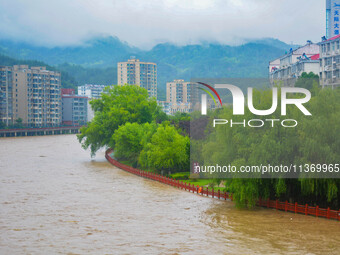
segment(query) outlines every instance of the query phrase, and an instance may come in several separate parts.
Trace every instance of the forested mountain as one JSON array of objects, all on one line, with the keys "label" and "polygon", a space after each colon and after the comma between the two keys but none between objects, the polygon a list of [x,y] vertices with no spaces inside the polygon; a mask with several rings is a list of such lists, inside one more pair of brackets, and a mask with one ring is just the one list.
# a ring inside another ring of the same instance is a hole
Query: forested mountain
[{"label": "forested mountain", "polygon": [[78,64],[87,67],[101,67],[116,66],[117,61],[140,51],[136,48],[130,46],[126,43],[122,42],[116,37],[108,37],[102,38],[96,38],[85,42],[81,45],[75,46],[54,47],[52,48],[40,46],[36,46],[28,43],[20,42],[16,42],[8,40],[0,40],[0,53],[14,58],[23,59],[31,59],[43,61],[51,65],[55,65],[62,64],[66,62],[72,64]]},{"label": "forested mountain", "polygon": [[28,60],[22,59],[20,60],[16,59],[6,56],[0,54],[0,66],[3,65],[7,66],[18,65],[40,66],[45,66],[49,70],[56,70],[61,72],[62,79],[61,80],[62,84],[61,84],[63,88],[74,88],[76,89],[77,84],[78,84],[74,77],[67,72],[68,71],[63,71],[60,69],[49,65],[41,61],[33,60]]},{"label": "forested mountain", "polygon": [[[278,40],[269,38],[253,41],[249,41],[241,46],[231,46],[214,43],[206,43],[195,45],[180,46],[168,43],[158,44],[150,50],[142,50],[135,47],[131,46],[115,37],[103,37],[90,40],[79,46],[57,47],[51,48],[31,45],[31,44],[6,40],[0,40],[0,54],[21,60],[20,61],[32,59],[42,61],[74,77],[77,84],[91,83],[111,85],[116,84],[117,78],[117,62],[126,60],[133,56],[143,61],[151,61],[157,63],[158,71],[158,86],[160,99],[164,99],[164,95],[166,82],[176,79],[181,79],[190,80],[191,78],[206,77],[267,77],[268,73],[267,65],[269,61],[282,55],[292,47],[296,47],[296,45],[288,45]],[[0,60],[0,65],[5,63]]]}]

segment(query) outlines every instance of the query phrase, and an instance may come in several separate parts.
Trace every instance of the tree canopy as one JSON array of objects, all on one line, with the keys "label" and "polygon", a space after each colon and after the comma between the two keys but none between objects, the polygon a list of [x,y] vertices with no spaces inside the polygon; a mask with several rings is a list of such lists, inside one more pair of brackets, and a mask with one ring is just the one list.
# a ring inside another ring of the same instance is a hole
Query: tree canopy
[{"label": "tree canopy", "polygon": [[141,124],[145,123],[149,123],[153,121],[155,116],[159,116],[161,110],[157,105],[156,100],[148,98],[148,94],[146,90],[137,86],[131,85],[127,85],[123,86],[119,86],[107,87],[102,95],[102,99],[95,99],[90,102],[92,108],[95,112],[94,119],[85,127],[81,128],[81,133],[78,137],[79,141],[82,142],[83,148],[87,149],[89,146],[92,154],[95,154],[97,150],[104,146],[108,146],[115,147],[115,141],[112,136],[118,128],[128,122]]},{"label": "tree canopy", "polygon": [[132,85],[116,86],[112,88],[107,88],[101,99],[91,101],[91,106],[95,112],[95,116],[92,122],[88,123],[88,126],[82,128],[78,138],[82,145],[85,149],[90,148],[93,155],[98,149],[104,146],[108,146],[114,149],[114,156],[119,160],[128,160],[133,166],[137,166],[154,171],[161,171],[165,169],[175,171],[188,171],[189,167],[189,139],[181,128],[180,121],[188,121],[188,115],[184,114],[180,114],[170,118],[163,112],[154,99],[150,99],[146,90],[137,86]]},{"label": "tree canopy", "polygon": [[142,167],[161,170],[171,170],[175,172],[184,171],[189,170],[189,148],[190,146],[189,137],[180,135],[175,127],[165,124],[167,125],[160,125],[157,129],[157,131],[153,134],[149,143],[146,143],[140,155],[140,162]]},{"label": "tree canopy", "polygon": [[[312,99],[304,105],[313,115],[305,117],[297,107],[287,106],[287,117],[297,120],[298,124],[295,128],[284,128],[280,125],[266,125],[260,128],[242,127],[230,127],[226,125],[217,125],[215,129],[207,125],[206,132],[207,136],[191,141],[192,147],[191,154],[195,153],[195,157],[201,159],[200,165],[212,165],[216,164],[223,165],[227,162],[235,166],[247,165],[254,166],[265,164],[277,165],[304,164],[335,164],[340,162],[340,89],[322,89],[314,84],[315,80],[307,79],[312,92]],[[226,189],[234,194],[235,201],[241,206],[253,206],[259,197],[292,201],[314,204],[325,207],[330,206],[337,209],[340,204],[340,179],[307,179],[300,175],[300,179],[282,179],[278,178],[266,179],[239,179],[235,178],[226,180]],[[253,119],[280,119],[280,108],[270,116],[257,116],[247,111],[244,116],[237,116],[233,115],[231,107],[228,106],[209,113],[209,118],[222,119],[237,121]],[[254,92],[254,101],[265,109],[269,109],[272,102],[270,89]]]}]

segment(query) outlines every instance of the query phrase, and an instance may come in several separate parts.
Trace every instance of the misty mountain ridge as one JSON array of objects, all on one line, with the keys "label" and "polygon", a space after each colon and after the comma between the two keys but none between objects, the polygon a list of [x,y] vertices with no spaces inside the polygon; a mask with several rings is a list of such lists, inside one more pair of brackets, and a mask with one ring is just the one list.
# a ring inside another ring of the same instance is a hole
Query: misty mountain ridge
[{"label": "misty mountain ridge", "polygon": [[268,62],[282,55],[291,48],[296,48],[298,45],[289,45],[276,39],[270,38],[266,38],[248,41],[244,44],[236,46],[232,46],[215,43],[207,43],[181,46],[170,43],[163,43],[155,45],[151,50],[142,50],[123,42],[116,37],[108,36],[110,37],[97,37],[87,41],[81,46],[71,46],[55,47],[51,48],[32,45],[28,43],[16,42],[9,40],[0,40],[0,54],[23,60],[35,60],[42,61],[50,65],[54,66],[58,69],[69,74],[74,77],[78,85],[89,83],[105,84],[108,85],[117,83],[117,62],[128,60],[132,56],[138,58],[142,61],[148,61],[157,63],[159,93],[163,99],[166,83],[175,79],[180,79],[189,80],[194,77],[209,77],[213,78],[222,77],[268,77]]},{"label": "misty mountain ridge", "polygon": [[[204,54],[225,53],[238,53],[234,51],[230,51],[230,49],[240,49],[244,48],[248,45],[255,44],[272,47],[286,51],[293,46],[294,48],[298,45],[289,45],[276,39],[270,38],[266,38],[254,40],[246,40],[246,43],[238,46],[232,46],[216,43],[208,43],[180,46],[170,43],[164,43],[155,45],[151,50],[142,50],[123,42],[118,37],[108,36],[106,37],[96,37],[85,41],[82,45],[72,46],[49,47],[37,46],[24,42],[20,42],[9,40],[0,40],[0,53],[18,59],[27,59],[43,61],[51,65],[56,65],[65,63],[76,64],[86,67],[106,67],[116,65],[116,62],[124,61],[132,56],[150,58],[142,60],[148,61],[153,60],[157,57],[165,58],[164,54],[172,54],[175,52],[188,51],[184,55],[192,57],[192,53],[199,53],[196,51],[201,50]],[[212,57],[219,57],[217,56],[209,56]]]},{"label": "misty mountain ridge", "polygon": [[85,41],[82,45],[72,46],[46,47],[42,46],[38,46],[24,42],[19,42],[8,40],[0,40],[0,53],[14,58],[23,59],[30,59],[43,61],[51,65],[56,65],[64,63],[69,63],[82,65],[85,67],[105,67],[114,65],[115,58],[121,58],[126,56],[126,54],[134,54],[140,51],[138,48],[130,46],[126,43],[121,41],[116,37],[109,36],[111,37],[103,37],[95,38]]}]

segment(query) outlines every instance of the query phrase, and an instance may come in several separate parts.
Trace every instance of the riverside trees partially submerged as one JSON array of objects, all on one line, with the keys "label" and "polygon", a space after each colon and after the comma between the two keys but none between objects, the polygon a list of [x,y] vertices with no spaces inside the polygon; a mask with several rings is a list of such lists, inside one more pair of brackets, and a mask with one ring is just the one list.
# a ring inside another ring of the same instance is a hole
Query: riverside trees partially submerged
[{"label": "riverside trees partially submerged", "polygon": [[187,171],[189,163],[189,139],[182,131],[170,124],[169,118],[157,104],[156,100],[148,97],[147,90],[134,85],[127,85],[123,86],[115,86],[112,88],[107,88],[101,99],[91,100],[91,105],[95,113],[95,117],[87,126],[82,128],[78,138],[84,149],[90,148],[93,156],[101,147],[109,147],[114,149],[116,159],[123,160],[129,161],[132,165],[155,171],[169,170],[173,172],[180,171]]},{"label": "riverside trees partially submerged", "polygon": [[[91,103],[95,113],[94,119],[88,126],[81,129],[81,133],[78,137],[84,148],[90,148],[93,155],[100,147],[110,147],[114,149],[116,159],[129,161],[132,165],[157,172],[166,171],[176,172],[189,170],[189,139],[184,131],[171,124],[171,119],[162,112],[154,99],[149,99],[147,91],[136,86],[117,86],[107,90],[101,99],[95,100]],[[340,90],[320,89],[316,87],[312,91],[312,98],[308,104],[308,108],[313,113],[312,117],[299,117],[296,113],[292,112],[293,117],[299,121],[299,126],[283,130],[281,126],[257,128],[247,128],[231,129],[225,125],[219,125],[215,132],[223,132],[223,136],[213,141],[210,136],[214,136],[218,133],[207,134],[207,147],[198,139],[193,139],[190,144],[196,144],[201,150],[194,152],[208,165],[212,159],[214,164],[219,163],[219,159],[227,160],[233,165],[257,165],[262,163],[283,164],[300,161],[306,163],[340,163]],[[340,204],[340,179],[263,179],[259,178],[245,179],[236,178],[226,180],[226,189],[234,194],[233,197],[238,205],[252,207],[260,197],[285,200],[338,209]],[[232,111],[230,107],[225,107],[205,117],[228,119],[232,118]],[[264,107],[270,105],[271,94],[267,91],[257,91],[258,100],[265,103]],[[211,128],[205,121],[201,131],[206,127]],[[250,113],[245,117],[254,118]],[[217,151],[210,148],[222,148]],[[194,131],[190,130],[191,134],[195,136]]]},{"label": "riverside trees partially submerged", "polygon": [[[299,124],[295,127],[285,127],[281,125],[259,125],[255,128],[247,125],[231,125],[222,120],[233,120],[240,123],[245,119],[258,119],[264,122],[268,119],[279,119],[280,115],[274,113],[269,116],[262,117],[246,111],[244,116],[235,116],[230,106],[221,108],[208,112],[207,116],[192,115],[194,121],[205,120],[206,126],[204,135],[191,137],[191,153],[195,155],[194,161],[201,165],[206,165],[210,166],[218,164],[222,166],[236,166],[238,170],[242,166],[279,165],[301,165],[340,164],[340,89],[321,89],[316,83],[314,87],[310,86],[312,97],[306,106],[313,116],[304,116],[295,106],[287,109],[289,118],[295,119]],[[236,173],[237,174],[227,176],[223,174],[215,177],[211,174],[208,178],[229,178],[225,180],[227,191],[232,192],[238,205],[252,207],[260,197],[300,203],[307,203],[311,205],[318,205],[325,208],[329,206],[334,209],[339,209],[340,203],[340,182],[339,175],[329,175],[329,177],[317,177],[307,178],[303,174],[292,177],[285,175],[269,175],[268,179],[260,178],[256,176]],[[255,96],[257,104],[265,109],[270,108],[272,97],[270,90],[256,91]],[[218,119],[222,124],[213,125],[214,119]]]}]

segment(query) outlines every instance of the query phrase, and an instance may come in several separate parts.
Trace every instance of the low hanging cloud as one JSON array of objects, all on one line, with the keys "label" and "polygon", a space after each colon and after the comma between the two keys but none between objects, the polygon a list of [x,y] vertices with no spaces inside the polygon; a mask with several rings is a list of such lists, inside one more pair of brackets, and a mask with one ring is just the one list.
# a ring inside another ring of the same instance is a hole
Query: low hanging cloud
[{"label": "low hanging cloud", "polygon": [[277,38],[288,43],[292,42],[302,44],[307,40],[319,41],[325,33],[325,1],[315,0],[287,0],[283,1],[261,0],[153,0],[146,1],[136,0],[102,0],[98,1],[88,0],[0,0],[0,39],[11,39],[30,42],[40,45],[52,46],[73,45],[79,44],[92,37],[100,35],[109,35],[116,36],[132,45],[144,48],[149,48],[160,42],[170,42],[182,45],[196,43],[203,41],[216,42],[227,44],[238,44],[245,39],[269,37]]}]

